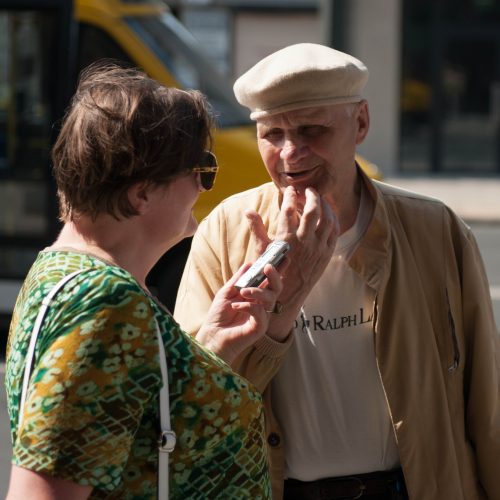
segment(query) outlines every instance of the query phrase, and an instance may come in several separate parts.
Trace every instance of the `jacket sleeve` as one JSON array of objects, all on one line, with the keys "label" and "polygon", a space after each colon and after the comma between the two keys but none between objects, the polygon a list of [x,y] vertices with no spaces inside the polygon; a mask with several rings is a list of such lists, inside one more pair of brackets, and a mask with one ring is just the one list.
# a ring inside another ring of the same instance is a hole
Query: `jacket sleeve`
[{"label": "jacket sleeve", "polygon": [[469,229],[462,256],[462,301],[463,323],[467,346],[464,373],[464,390],[467,431],[475,449],[479,479],[490,500],[500,500],[500,485],[498,478],[500,459],[500,337],[497,332],[492,307],[488,282],[483,262],[475,239]]},{"label": "jacket sleeve", "polygon": [[224,283],[225,279],[223,275],[217,242],[206,238],[207,234],[202,223],[194,237],[178,290],[174,313],[174,317],[184,331],[195,337],[204,320],[216,293]]},{"label": "jacket sleeve", "polygon": [[[223,207],[219,207],[200,224],[193,239],[191,248],[177,294],[174,316],[185,331],[194,336],[198,332],[216,293],[243,263],[248,261],[250,235],[244,220],[233,221],[228,219]],[[258,390],[262,392],[277,371],[285,354],[292,342],[291,336],[282,344],[264,335],[255,345],[243,352],[233,364],[234,369],[253,383]]]}]

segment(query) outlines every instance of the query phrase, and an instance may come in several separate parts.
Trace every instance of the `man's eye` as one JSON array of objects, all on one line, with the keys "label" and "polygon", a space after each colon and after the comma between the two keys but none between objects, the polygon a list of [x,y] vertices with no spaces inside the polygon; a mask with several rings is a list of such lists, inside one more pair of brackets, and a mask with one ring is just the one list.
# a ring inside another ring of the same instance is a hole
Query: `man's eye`
[{"label": "man's eye", "polygon": [[282,136],[282,131],[279,129],[270,129],[269,131],[265,132],[264,137],[267,139],[274,139],[278,138]]},{"label": "man's eye", "polygon": [[314,137],[319,135],[324,132],[325,127],[318,125],[310,125],[306,126],[300,127],[299,132],[302,135],[309,137]]}]

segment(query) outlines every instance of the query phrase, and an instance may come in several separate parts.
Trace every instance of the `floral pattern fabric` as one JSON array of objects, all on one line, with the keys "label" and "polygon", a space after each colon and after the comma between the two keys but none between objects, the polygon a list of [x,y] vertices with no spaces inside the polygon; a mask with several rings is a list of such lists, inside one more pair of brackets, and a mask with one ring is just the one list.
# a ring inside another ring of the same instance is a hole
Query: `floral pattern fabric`
[{"label": "floral pattern fabric", "polygon": [[[159,361],[155,319],[159,324],[167,356],[172,426],[177,436],[177,445],[170,457],[170,497],[179,499],[270,498],[270,493],[261,396],[247,381],[235,373],[220,359],[183,332],[167,311],[145,292],[128,272],[91,256],[67,251],[45,251],[40,253],[23,286],[16,304],[8,339],[6,381],[13,447],[13,463],[24,468],[49,474],[93,487],[91,498],[150,499],[157,498],[158,393],[162,383]],[[31,333],[42,299],[63,276],[83,267],[83,272],[71,280],[56,296],[47,314],[38,338],[33,369],[19,434],[17,427],[24,363]]]}]

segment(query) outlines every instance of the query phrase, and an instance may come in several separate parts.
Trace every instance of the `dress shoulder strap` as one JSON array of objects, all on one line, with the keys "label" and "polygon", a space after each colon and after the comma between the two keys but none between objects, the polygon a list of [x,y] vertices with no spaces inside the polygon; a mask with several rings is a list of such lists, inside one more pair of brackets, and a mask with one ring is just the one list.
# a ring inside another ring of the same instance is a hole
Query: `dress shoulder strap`
[{"label": "dress shoulder strap", "polygon": [[67,275],[58,282],[42,300],[42,304],[37,315],[31,335],[30,341],[26,357],[21,396],[18,419],[18,430],[20,429],[23,417],[23,411],[27,395],[27,392],[33,366],[34,355],[37,339],[43,322],[51,303],[56,295],[64,286],[67,283],[84,270],[85,269],[80,269]]}]

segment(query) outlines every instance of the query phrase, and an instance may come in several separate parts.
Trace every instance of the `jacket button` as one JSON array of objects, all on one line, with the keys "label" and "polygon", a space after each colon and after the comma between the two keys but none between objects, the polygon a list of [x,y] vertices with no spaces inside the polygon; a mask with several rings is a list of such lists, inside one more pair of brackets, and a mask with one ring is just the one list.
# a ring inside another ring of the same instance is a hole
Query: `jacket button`
[{"label": "jacket button", "polygon": [[268,440],[267,438],[268,443],[271,447],[275,447],[279,445],[280,443],[280,436],[276,433],[273,432],[268,435]]}]

